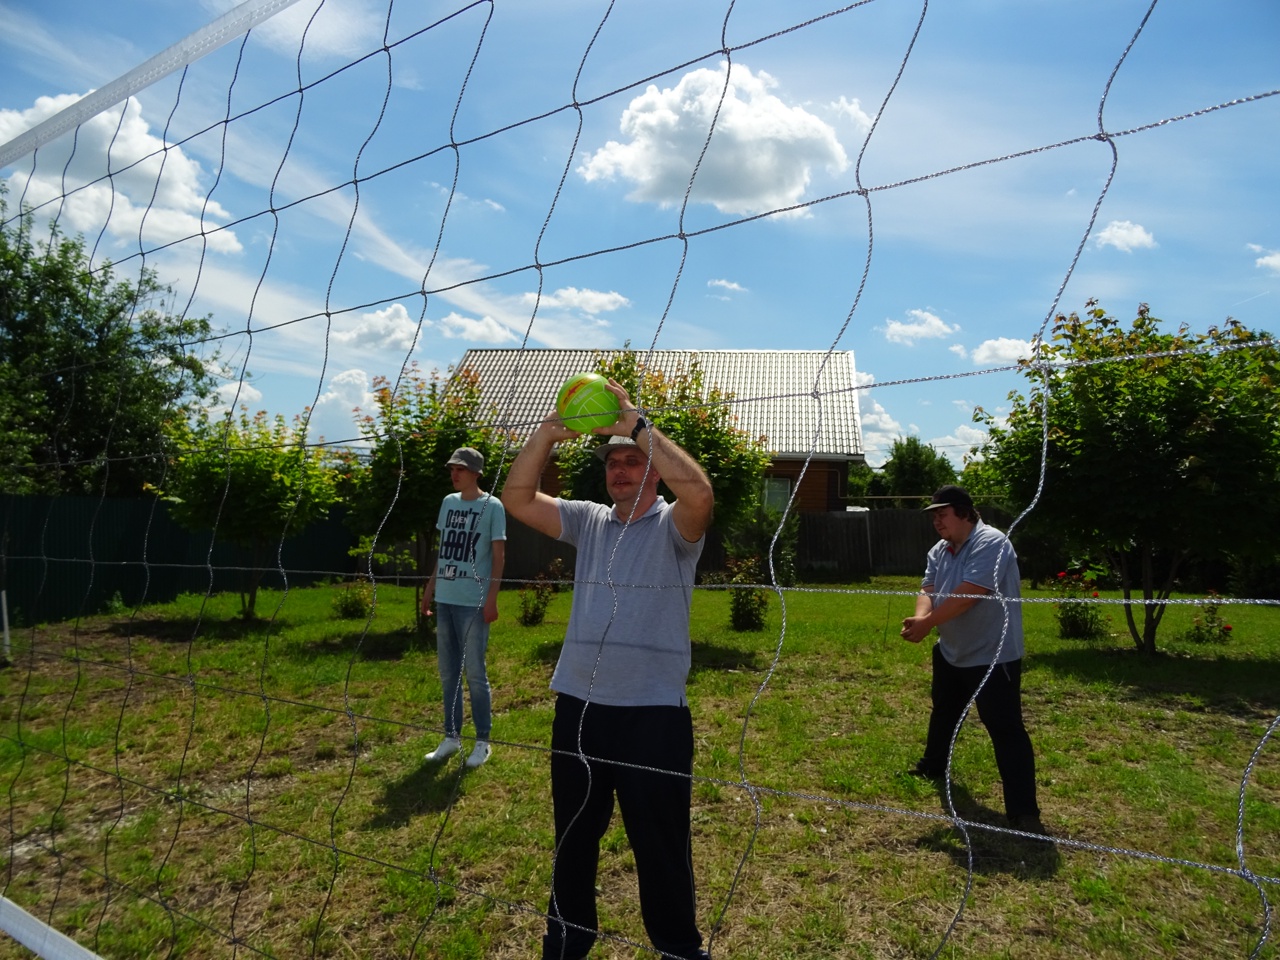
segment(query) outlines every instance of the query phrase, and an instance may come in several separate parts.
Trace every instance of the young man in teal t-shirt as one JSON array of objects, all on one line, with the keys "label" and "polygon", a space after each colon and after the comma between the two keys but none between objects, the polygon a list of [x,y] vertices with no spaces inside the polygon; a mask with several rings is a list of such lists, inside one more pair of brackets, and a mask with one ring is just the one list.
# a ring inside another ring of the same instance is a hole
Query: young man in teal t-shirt
[{"label": "young man in teal t-shirt", "polygon": [[433,762],[445,759],[460,750],[463,715],[462,678],[466,677],[476,734],[475,744],[466,762],[468,767],[480,767],[491,755],[491,696],[485,662],[490,624],[498,618],[497,598],[505,560],[506,523],[502,501],[478,488],[485,460],[477,449],[466,447],[457,449],[447,463],[455,491],[443,499],[436,525],[441,537],[436,564],[426,584],[422,600],[422,614],[431,616],[433,598],[436,603],[438,664],[444,699],[445,738],[425,759]]}]

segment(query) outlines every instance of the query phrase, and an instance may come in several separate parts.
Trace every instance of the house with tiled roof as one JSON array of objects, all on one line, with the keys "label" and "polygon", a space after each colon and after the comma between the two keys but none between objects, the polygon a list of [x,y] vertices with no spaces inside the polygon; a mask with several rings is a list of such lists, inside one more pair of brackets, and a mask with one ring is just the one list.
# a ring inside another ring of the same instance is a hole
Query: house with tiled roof
[{"label": "house with tiled roof", "polygon": [[[799,480],[796,504],[802,514],[846,510],[848,466],[865,463],[853,351],[810,350],[657,350],[644,353],[648,366],[670,377],[687,373],[696,361],[702,372],[704,385],[727,394],[739,428],[752,437],[763,437],[772,459],[766,472],[767,500],[781,507]],[[473,349],[466,352],[457,366],[477,374],[483,401],[496,407],[499,424],[522,442],[552,407],[560,385],[572,374],[595,369],[599,360],[621,354],[623,350],[553,349]],[[544,478],[544,488],[557,493],[554,475]],[[809,468],[800,479],[806,460]]]}]

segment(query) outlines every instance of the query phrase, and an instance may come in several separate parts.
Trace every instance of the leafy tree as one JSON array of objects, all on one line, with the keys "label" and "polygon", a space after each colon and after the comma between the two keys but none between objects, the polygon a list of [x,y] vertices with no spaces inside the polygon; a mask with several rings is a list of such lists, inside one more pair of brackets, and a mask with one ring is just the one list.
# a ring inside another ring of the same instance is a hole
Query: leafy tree
[{"label": "leafy tree", "polygon": [[[1090,566],[1088,559],[1074,560],[1070,551],[1056,532],[1038,525],[1034,514],[1018,523],[1013,539],[1021,574],[1035,589],[1047,582],[1052,585],[1057,583],[1059,573]],[[1018,519],[1020,512],[1010,500],[1004,481],[990,462],[981,458],[968,458],[958,482],[968,491],[979,508],[984,520],[1008,531]]]},{"label": "leafy tree", "polygon": [[1031,504],[1037,495],[1046,418],[1049,434],[1043,488],[1029,518],[1034,530],[1054,533],[1074,556],[1104,559],[1123,590],[1127,627],[1138,651],[1155,653],[1157,631],[1180,568],[1188,557],[1271,556],[1278,509],[1274,493],[1280,476],[1280,354],[1267,333],[1252,333],[1234,319],[1196,335],[1183,326],[1165,333],[1144,304],[1127,328],[1090,300],[1084,316],[1057,317],[1049,341],[1040,343],[1023,370],[1032,385],[1027,395],[1011,393],[1012,408],[1006,425],[979,410],[974,416],[991,430],[981,452],[988,469],[1002,481],[1015,508]]},{"label": "leafy tree", "polygon": [[[739,519],[751,515],[759,498],[764,471],[770,461],[765,438],[752,438],[736,426],[731,404],[732,396],[714,385],[707,388],[701,366],[695,361],[687,372],[672,374],[644,368],[642,352],[627,350],[600,359],[594,371],[618,381],[649,419],[704,467],[715,493],[715,524],[723,533]],[[602,439],[593,433],[561,446],[557,462],[569,497],[611,503],[605,484],[603,464],[592,453]],[[660,493],[669,499],[672,493],[662,483]]]},{"label": "leafy tree", "polygon": [[82,239],[62,236],[54,226],[46,240],[33,240],[33,218],[27,211],[10,220],[0,183],[0,489],[7,493],[136,496],[147,483],[158,483],[164,466],[164,424],[177,406],[209,396],[217,382],[192,347],[210,334],[210,321],[167,314],[164,298],[173,292],[159,284],[153,271],[143,270],[135,282],[116,281],[110,263],[92,267]]},{"label": "leafy tree", "polygon": [[868,487],[869,494],[880,499],[873,501],[874,506],[908,508],[919,506],[921,496],[926,498],[943,485],[956,482],[956,473],[949,460],[930,445],[921,442],[917,436],[898,437],[892,445],[889,458]]},{"label": "leafy tree", "polygon": [[870,505],[870,496],[872,492],[872,485],[877,479],[877,475],[871,466],[863,462],[849,464],[847,479],[847,499],[851,505],[866,507]]},{"label": "leafy tree", "polygon": [[255,616],[256,594],[271,551],[286,537],[295,535],[326,516],[337,499],[334,473],[318,448],[308,446],[305,426],[297,419],[292,429],[279,414],[273,419],[263,412],[213,420],[203,411],[192,421],[173,421],[169,427],[174,453],[160,496],[170,504],[170,514],[176,522],[192,531],[212,530],[216,538],[248,549],[251,561],[241,588],[242,615],[247,621]]},{"label": "leafy tree", "polygon": [[451,370],[446,377],[435,371],[425,379],[414,365],[406,370],[395,390],[385,377],[374,381],[376,410],[361,419],[361,433],[373,446],[366,466],[351,465],[344,494],[350,508],[348,523],[363,536],[376,536],[379,545],[416,540],[419,569],[434,548],[436,518],[442,499],[454,490],[445,464],[455,449],[465,446],[475,447],[485,458],[484,487],[491,492],[499,488],[510,460],[509,439],[494,423],[497,410],[482,403],[479,378],[471,369]]}]

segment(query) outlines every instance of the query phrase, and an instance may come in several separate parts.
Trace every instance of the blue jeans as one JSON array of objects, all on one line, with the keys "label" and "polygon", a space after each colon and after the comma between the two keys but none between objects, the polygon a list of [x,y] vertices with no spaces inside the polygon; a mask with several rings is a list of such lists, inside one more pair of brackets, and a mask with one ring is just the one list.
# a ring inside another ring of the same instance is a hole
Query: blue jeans
[{"label": "blue jeans", "polygon": [[491,695],[485,662],[490,627],[484,620],[481,608],[446,603],[436,603],[438,667],[443,691],[446,736],[460,736],[463,721],[462,676],[465,671],[477,739],[488,740],[491,732]]}]

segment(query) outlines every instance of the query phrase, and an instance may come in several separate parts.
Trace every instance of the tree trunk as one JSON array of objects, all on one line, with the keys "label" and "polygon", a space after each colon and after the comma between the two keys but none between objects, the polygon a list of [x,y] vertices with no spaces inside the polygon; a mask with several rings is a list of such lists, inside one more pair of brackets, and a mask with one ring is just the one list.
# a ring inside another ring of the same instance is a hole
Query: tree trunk
[{"label": "tree trunk", "polygon": [[[1161,583],[1157,586],[1157,551],[1151,544],[1140,544],[1133,550],[1106,552],[1107,559],[1119,576],[1125,602],[1125,615],[1131,638],[1139,652],[1149,656],[1157,652],[1156,637],[1175,583],[1176,573],[1187,553],[1176,553],[1170,558],[1169,567]],[[1139,560],[1143,614],[1140,628],[1133,610],[1133,597],[1134,581],[1130,554],[1136,554]]]},{"label": "tree trunk", "polygon": [[246,573],[247,581],[241,592],[242,616],[245,621],[252,621],[256,615],[256,601],[258,589],[263,575],[263,565],[267,551],[266,544],[255,544],[251,550],[251,559],[250,568]]}]

